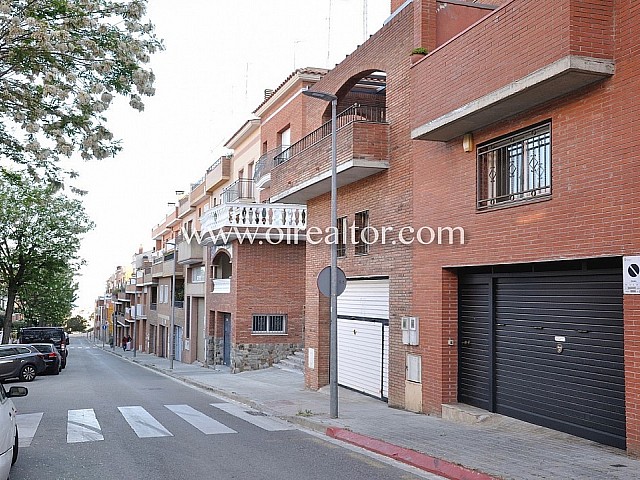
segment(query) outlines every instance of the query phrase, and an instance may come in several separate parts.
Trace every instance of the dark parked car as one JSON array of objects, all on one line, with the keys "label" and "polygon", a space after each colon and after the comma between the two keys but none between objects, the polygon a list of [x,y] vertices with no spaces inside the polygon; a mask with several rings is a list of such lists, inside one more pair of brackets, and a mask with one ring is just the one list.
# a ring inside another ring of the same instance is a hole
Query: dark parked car
[{"label": "dark parked car", "polygon": [[39,344],[31,344],[31,346],[35,347],[39,352],[43,354],[43,358],[45,362],[46,366],[46,372],[51,373],[55,375],[59,374],[62,368],[61,356],[54,344],[48,343],[41,343]]},{"label": "dark parked car", "polygon": [[68,355],[67,345],[69,341],[62,327],[25,327],[20,330],[19,343],[23,344],[44,343],[51,343],[56,346],[61,356],[61,368],[65,369]]},{"label": "dark parked car", "polygon": [[30,345],[24,345],[9,344],[5,345],[0,345],[0,380],[15,378],[28,382],[33,380],[45,370],[46,366],[42,354],[34,347]]}]

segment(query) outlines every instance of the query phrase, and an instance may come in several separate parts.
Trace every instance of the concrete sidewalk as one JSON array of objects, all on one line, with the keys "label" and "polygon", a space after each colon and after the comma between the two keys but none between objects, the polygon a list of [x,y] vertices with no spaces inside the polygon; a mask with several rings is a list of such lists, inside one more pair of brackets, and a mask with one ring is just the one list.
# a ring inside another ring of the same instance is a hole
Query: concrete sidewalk
[{"label": "concrete sidewalk", "polygon": [[339,392],[339,419],[329,419],[329,398],[328,387],[317,391],[305,390],[303,374],[274,368],[231,375],[225,367],[210,368],[176,362],[172,370],[168,359],[138,352],[134,359],[133,352],[108,348],[104,349],[146,367],[208,390],[219,396],[245,404],[266,413],[396,459],[448,478],[465,480],[498,478],[507,479],[626,479],[640,479],[640,460],[628,457],[624,451],[499,415],[489,415],[481,423],[465,424],[391,408],[384,402],[341,388]]}]

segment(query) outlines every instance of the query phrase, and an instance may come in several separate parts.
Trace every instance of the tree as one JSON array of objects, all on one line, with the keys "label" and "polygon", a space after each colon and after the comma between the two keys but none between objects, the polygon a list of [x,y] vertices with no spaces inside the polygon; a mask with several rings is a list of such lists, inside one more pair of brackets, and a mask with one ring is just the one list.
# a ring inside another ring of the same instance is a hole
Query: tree
[{"label": "tree", "polygon": [[[116,154],[122,147],[106,127],[104,112],[108,109],[115,94],[128,96],[130,106],[141,111],[145,108],[141,97],[154,95],[154,76],[151,70],[142,67],[149,61],[149,55],[163,49],[162,42],[155,36],[153,24],[144,21],[147,0],[114,1],[110,0],[0,0],[0,157],[13,162],[13,170],[19,165],[32,174],[59,183],[66,172],[62,171],[59,160],[79,151],[83,159],[102,159]],[[0,172],[7,168],[0,166]]]},{"label": "tree", "polygon": [[22,313],[28,326],[62,326],[70,315],[76,299],[76,291],[78,286],[74,279],[75,268],[65,262],[47,271],[41,271],[39,279],[26,281],[20,288],[18,292],[18,300],[16,308]]},{"label": "tree", "polygon": [[79,200],[66,197],[52,185],[35,182],[25,174],[6,175],[6,180],[0,183],[0,283],[5,285],[7,296],[6,313],[3,326],[4,330],[3,343],[8,341],[16,299],[22,288],[35,282],[43,283],[48,281],[47,272],[62,271],[65,265],[75,268],[81,263],[77,253],[80,246],[80,236],[92,228],[93,224],[87,217]]},{"label": "tree", "polygon": [[87,330],[87,322],[81,315],[77,315],[66,320],[66,330],[72,332],[83,332]]}]

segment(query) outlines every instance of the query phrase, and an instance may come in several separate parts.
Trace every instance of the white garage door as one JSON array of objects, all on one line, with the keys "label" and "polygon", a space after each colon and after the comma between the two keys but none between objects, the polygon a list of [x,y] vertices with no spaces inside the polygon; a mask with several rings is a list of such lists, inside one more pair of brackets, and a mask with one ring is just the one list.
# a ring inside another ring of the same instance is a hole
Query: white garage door
[{"label": "white garage door", "polygon": [[338,297],[338,383],[343,386],[379,398],[386,399],[388,395],[389,291],[389,279],[360,279],[348,280],[345,292]]}]

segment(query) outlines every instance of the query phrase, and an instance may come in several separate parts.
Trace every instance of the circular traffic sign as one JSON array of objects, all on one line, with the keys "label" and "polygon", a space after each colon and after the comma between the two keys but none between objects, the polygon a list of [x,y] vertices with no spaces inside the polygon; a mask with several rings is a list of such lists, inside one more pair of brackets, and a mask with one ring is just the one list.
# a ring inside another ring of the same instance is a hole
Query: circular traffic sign
[{"label": "circular traffic sign", "polygon": [[[317,278],[317,285],[320,291],[324,296],[329,297],[331,296],[331,267],[327,266],[320,272]],[[342,294],[346,288],[346,276],[343,270],[336,266],[337,270],[337,286],[336,297]]]},{"label": "circular traffic sign", "polygon": [[634,263],[629,265],[628,270],[628,274],[633,278],[638,277],[639,274],[640,276],[640,266]]}]

